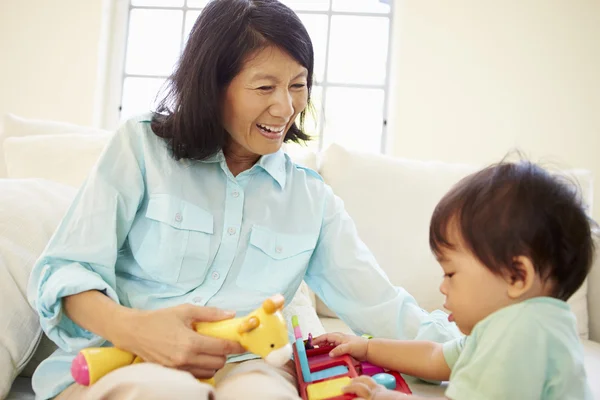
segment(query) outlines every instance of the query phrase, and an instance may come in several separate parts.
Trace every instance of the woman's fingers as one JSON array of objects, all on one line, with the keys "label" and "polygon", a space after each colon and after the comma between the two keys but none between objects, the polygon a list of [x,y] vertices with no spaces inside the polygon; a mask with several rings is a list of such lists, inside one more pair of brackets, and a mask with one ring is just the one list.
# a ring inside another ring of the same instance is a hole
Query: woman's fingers
[{"label": "woman's fingers", "polygon": [[201,379],[207,379],[211,378],[216,374],[217,370],[218,369],[207,369],[196,367],[191,367],[187,368],[180,368],[180,370],[183,370],[189,372],[195,377]]},{"label": "woman's fingers", "polygon": [[209,378],[213,376],[217,370],[222,369],[226,362],[226,356],[215,356],[203,354],[202,355],[198,355],[190,359],[188,364],[182,365],[178,367],[178,369],[188,371],[198,378]]},{"label": "woman's fingers", "polygon": [[223,320],[233,318],[235,315],[235,311],[225,310],[213,307],[209,307],[195,306],[190,304],[180,305],[184,318],[191,322],[211,322]]},{"label": "woman's fingers", "polygon": [[196,332],[193,328],[195,322],[204,321],[216,321],[232,317],[234,313],[211,307],[200,307],[189,305],[182,305],[170,308],[145,312],[132,324],[135,328],[134,340],[127,349],[147,361],[157,363],[169,367],[187,370],[198,376],[209,377],[213,375],[215,370],[223,367],[227,354],[238,354],[246,352],[245,348],[236,342],[220,338],[205,336]]},{"label": "woman's fingers", "polygon": [[192,334],[196,336],[193,339],[193,353],[198,354],[220,355],[224,355],[245,353],[246,349],[237,342],[224,339],[207,336],[195,333]]}]

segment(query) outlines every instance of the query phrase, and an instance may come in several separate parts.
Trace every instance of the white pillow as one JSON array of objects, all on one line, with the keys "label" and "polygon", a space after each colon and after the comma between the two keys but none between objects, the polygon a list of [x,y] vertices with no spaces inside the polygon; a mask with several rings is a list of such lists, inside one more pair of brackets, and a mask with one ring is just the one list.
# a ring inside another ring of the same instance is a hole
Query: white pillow
[{"label": "white pillow", "polygon": [[287,143],[283,145],[283,150],[289,155],[293,162],[305,167],[318,171],[319,165],[319,154],[309,148],[294,144],[291,145]]},{"label": "white pillow", "polygon": [[[473,165],[418,161],[346,150],[338,145],[332,145],[324,153],[320,172],[333,191],[344,200],[346,209],[355,222],[361,238],[371,250],[393,284],[404,288],[416,298],[420,306],[429,311],[442,308],[444,299],[439,290],[442,272],[430,251],[428,237],[430,218],[437,203],[450,188],[463,177],[480,168]],[[588,339],[587,285],[584,285],[569,301],[578,320],[580,337]],[[586,204],[591,204],[592,188],[591,172],[581,170],[575,170],[568,173],[578,179],[582,188],[583,199]],[[317,298],[317,312],[325,317],[335,315]]]},{"label": "white pillow", "polygon": [[3,129],[0,129],[0,178],[6,177],[6,170],[3,147],[4,140],[11,137],[21,137],[35,135],[62,134],[63,133],[77,133],[89,135],[106,133],[110,132],[101,129],[90,127],[86,127],[73,124],[54,121],[39,120],[22,118],[11,114],[5,114],[3,124]]},{"label": "white pillow", "polygon": [[0,179],[0,342],[0,398],[5,398],[15,377],[22,371],[32,357],[42,336],[42,332],[37,315],[31,308],[26,297],[26,290],[31,268],[45,247],[76,193],[74,188],[57,183],[39,179],[20,180]]},{"label": "white pillow", "polygon": [[81,186],[107,144],[112,134],[108,133],[100,133],[98,134],[55,134],[8,138],[4,142],[4,153],[8,178],[20,179],[25,178],[42,178],[58,182],[75,187]]},{"label": "white pillow", "polygon": [[305,340],[310,332],[313,337],[326,333],[325,329],[315,310],[314,302],[311,296],[314,296],[303,281],[300,287],[289,304],[283,309],[283,315],[287,324],[289,334],[292,335],[294,331],[291,322],[293,316],[297,316],[304,340]]}]

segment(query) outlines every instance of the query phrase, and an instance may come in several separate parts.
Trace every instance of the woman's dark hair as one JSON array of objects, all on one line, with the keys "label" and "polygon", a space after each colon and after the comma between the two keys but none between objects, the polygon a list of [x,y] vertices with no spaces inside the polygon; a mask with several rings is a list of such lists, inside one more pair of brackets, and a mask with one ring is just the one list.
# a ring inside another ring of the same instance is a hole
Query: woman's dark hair
[{"label": "woman's dark hair", "polygon": [[553,296],[566,301],[583,283],[592,265],[594,253],[592,230],[594,222],[588,218],[579,195],[578,185],[555,175],[528,161],[521,161],[516,163],[504,162],[486,168],[463,179],[450,190],[438,204],[431,219],[429,239],[432,252],[443,259],[444,249],[453,249],[459,243],[451,243],[447,236],[455,229],[459,231],[461,243],[478,258],[480,262],[493,272],[499,274],[506,271],[518,275],[519,271],[514,264],[514,257],[525,256],[531,259],[536,271],[544,281],[549,280],[552,284]]},{"label": "woman's dark hair", "polygon": [[[246,57],[253,52],[269,46],[276,46],[287,53],[308,70],[307,88],[310,99],[314,66],[314,57],[312,43],[306,30],[299,18],[291,9],[276,0],[213,0],[207,4],[192,28],[188,41],[173,74],[169,78],[166,94],[158,106],[153,118],[151,127],[155,134],[168,140],[174,158],[205,159],[222,149],[228,137],[222,123],[222,102],[225,89],[241,69]],[[293,123],[283,141],[305,141],[311,139],[303,130],[306,109],[300,113],[300,127]]]}]

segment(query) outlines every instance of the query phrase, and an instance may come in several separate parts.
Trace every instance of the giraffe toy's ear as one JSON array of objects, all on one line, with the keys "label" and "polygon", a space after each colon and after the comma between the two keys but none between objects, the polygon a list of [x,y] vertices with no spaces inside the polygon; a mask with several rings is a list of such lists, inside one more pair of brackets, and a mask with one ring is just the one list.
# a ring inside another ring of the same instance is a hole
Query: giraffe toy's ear
[{"label": "giraffe toy's ear", "polygon": [[238,328],[238,333],[241,334],[249,332],[253,330],[259,326],[260,325],[260,321],[258,317],[254,316],[252,316],[241,323]]},{"label": "giraffe toy's ear", "polygon": [[268,299],[264,301],[262,306],[264,310],[267,314],[272,314],[276,312],[278,310],[282,309],[285,301],[283,296],[281,294],[277,294]]}]

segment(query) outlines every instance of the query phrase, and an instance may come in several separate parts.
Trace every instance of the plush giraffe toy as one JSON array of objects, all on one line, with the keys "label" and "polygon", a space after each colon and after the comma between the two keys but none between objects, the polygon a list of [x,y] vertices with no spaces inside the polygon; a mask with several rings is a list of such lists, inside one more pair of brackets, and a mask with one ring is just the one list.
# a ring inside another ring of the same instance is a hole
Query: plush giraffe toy
[{"label": "plush giraffe toy", "polygon": [[[238,342],[249,351],[260,356],[268,363],[275,366],[282,366],[291,358],[292,348],[289,342],[286,324],[281,312],[284,304],[284,297],[278,294],[264,301],[261,307],[243,317],[214,322],[200,322],[195,324],[195,329],[198,333],[203,335],[227,339]],[[71,371],[73,377],[77,383],[87,386],[92,384],[113,370],[129,365],[143,361],[142,359],[127,351],[112,347],[101,347],[99,348],[88,348],[81,351],[72,362]]]}]

